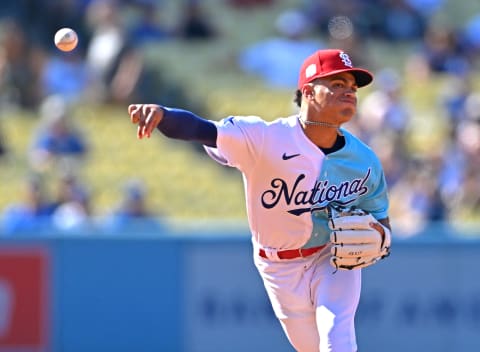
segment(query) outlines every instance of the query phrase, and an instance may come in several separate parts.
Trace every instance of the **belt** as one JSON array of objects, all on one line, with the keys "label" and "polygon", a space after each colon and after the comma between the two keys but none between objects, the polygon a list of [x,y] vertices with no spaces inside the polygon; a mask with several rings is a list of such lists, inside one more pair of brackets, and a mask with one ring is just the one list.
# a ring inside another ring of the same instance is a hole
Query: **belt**
[{"label": "belt", "polygon": [[[306,257],[310,256],[324,248],[327,245],[323,245],[321,246],[309,248],[303,248],[288,250],[277,251],[276,253],[279,259],[293,259],[302,257]],[[259,249],[259,255],[264,258],[268,259],[267,252],[263,249]]]}]

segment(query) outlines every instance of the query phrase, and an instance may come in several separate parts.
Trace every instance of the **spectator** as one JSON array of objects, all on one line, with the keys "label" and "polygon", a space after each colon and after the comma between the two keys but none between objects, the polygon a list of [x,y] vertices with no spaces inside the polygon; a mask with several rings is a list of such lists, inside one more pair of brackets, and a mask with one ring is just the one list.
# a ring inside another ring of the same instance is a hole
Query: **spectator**
[{"label": "spectator", "polygon": [[51,55],[46,61],[42,73],[42,91],[45,96],[58,95],[70,102],[77,102],[86,97],[90,85],[93,79],[90,74],[89,70],[83,57],[83,53],[79,47],[71,52]]},{"label": "spectator", "polygon": [[139,46],[152,43],[156,43],[171,39],[173,38],[172,30],[168,28],[162,23],[160,13],[162,5],[154,0],[136,0],[132,4],[139,14],[139,17],[134,22],[130,30],[130,35],[133,41]]},{"label": "spectator", "polygon": [[384,17],[384,25],[383,29],[386,40],[393,41],[399,42],[402,41],[410,41],[419,39],[423,37],[427,25],[426,20],[418,10],[410,5],[406,0],[388,0],[388,9]]},{"label": "spectator", "polygon": [[103,103],[126,103],[132,99],[141,99],[140,95],[141,91],[140,87],[145,67],[143,57],[138,49],[128,37],[127,29],[122,20],[120,4],[114,0],[92,0],[87,9],[87,15],[86,19],[92,32],[90,40],[87,46],[86,57],[87,66],[91,71],[92,75],[98,79],[89,87],[90,99]]},{"label": "spectator", "polygon": [[2,126],[0,124],[0,160],[4,159],[8,152],[7,143],[4,136],[6,136],[5,135],[2,128],[1,128]]},{"label": "spectator", "polygon": [[412,158],[406,168],[403,175],[402,179],[390,188],[390,196],[392,207],[391,211],[392,217],[395,221],[394,225],[400,235],[407,236],[411,236],[420,233],[431,221],[448,220],[447,206],[443,197],[441,197],[436,175],[438,171],[434,161],[427,158],[422,158],[416,159]]},{"label": "spectator", "polygon": [[445,4],[445,0],[405,0],[406,3],[413,9],[424,17],[429,18],[435,15],[438,11],[442,9],[443,5]]},{"label": "spectator", "polygon": [[273,37],[256,43],[244,49],[240,54],[238,58],[239,67],[245,72],[259,77],[267,84],[273,87],[283,89],[289,89],[296,87],[298,78],[297,73],[300,68],[303,59],[324,46],[320,40],[309,38],[309,23],[302,13],[294,10],[283,12],[276,20],[276,29],[280,36]]},{"label": "spectator", "polygon": [[7,206],[3,213],[2,222],[2,227],[3,233],[7,235],[28,234],[42,234],[51,228],[51,216],[55,207],[48,199],[43,182],[38,176],[33,175],[25,179],[23,192],[21,195],[21,200],[17,203],[13,203]]},{"label": "spectator", "polygon": [[79,38],[79,42],[77,46],[78,51],[84,52],[86,43],[88,42],[88,32],[86,31],[85,14],[85,5],[89,0],[57,0],[53,1],[49,0],[45,1],[40,1],[28,1],[31,8],[33,2],[40,3],[37,7],[41,8],[40,13],[44,15],[39,17],[39,13],[34,13],[32,17],[38,17],[37,24],[34,30],[38,33],[43,35],[43,44],[48,48],[53,48],[52,44],[52,40],[57,30],[63,27],[73,28],[76,32]]},{"label": "spectator", "polygon": [[446,115],[447,121],[447,128],[451,138],[455,138],[456,131],[460,124],[471,117],[471,113],[476,109],[469,107],[474,100],[475,93],[474,86],[474,82],[470,77],[452,76],[448,76],[439,92],[439,102],[441,111]]},{"label": "spectator", "polygon": [[419,48],[407,59],[407,71],[410,72],[418,79],[422,76],[426,79],[433,74],[445,74],[465,76],[471,71],[471,64],[469,59],[465,52],[456,29],[449,28],[431,23],[427,29]]},{"label": "spectator", "polygon": [[479,217],[480,209],[480,169],[477,164],[469,164],[465,172],[465,177],[462,184],[460,203],[456,203],[456,207],[452,208],[452,218],[461,218],[469,221],[474,220],[478,221]]},{"label": "spectator", "polygon": [[111,214],[107,215],[105,222],[105,227],[107,231],[117,233],[132,233],[149,231],[157,233],[162,227],[162,225],[157,217],[161,215],[150,210],[147,203],[146,192],[142,183],[135,179],[131,179],[126,182],[123,190],[122,199],[118,206]]},{"label": "spectator", "polygon": [[200,0],[184,0],[185,2],[182,10],[181,11],[181,16],[179,23],[178,33],[179,37],[188,40],[197,40],[214,38],[218,36],[218,32],[212,23],[213,17],[207,15]]},{"label": "spectator", "polygon": [[0,24],[0,101],[2,108],[6,107],[28,109],[35,109],[41,100],[42,93],[40,87],[40,74],[39,69],[44,57],[43,50],[39,49],[36,45],[27,45],[25,32],[21,25],[15,20],[10,18],[5,18]]},{"label": "spectator", "polygon": [[364,40],[370,38],[384,38],[384,22],[389,10],[384,1],[366,0],[358,0],[354,1],[348,0],[324,1],[312,0],[303,0],[303,7],[309,19],[314,24],[316,33],[325,35],[331,32],[332,25],[338,24],[338,20],[345,20],[351,23],[356,37]]},{"label": "spectator", "polygon": [[401,79],[397,72],[392,69],[385,69],[378,72],[375,84],[375,88],[364,98],[360,104],[360,113],[357,122],[361,128],[363,137],[367,141],[377,134],[391,132],[402,137],[404,136],[411,119],[411,114],[410,109],[403,95]]},{"label": "spectator", "polygon": [[440,184],[442,196],[446,199],[449,199],[449,208],[452,213],[454,218],[461,218],[459,217],[468,213],[470,218],[473,214],[477,214],[480,207],[480,198],[477,193],[475,184],[480,176],[480,143],[480,124],[478,120],[468,119],[459,124],[450,143],[442,154],[440,168],[437,176]]},{"label": "spectator", "polygon": [[480,13],[476,13],[471,19],[469,19],[462,30],[466,46],[468,46],[476,55],[480,55]]},{"label": "spectator", "polygon": [[405,136],[400,136],[391,130],[389,131],[379,131],[370,139],[369,144],[373,150],[377,153],[383,167],[388,187],[393,187],[405,177],[406,170],[409,164],[409,160],[411,157],[408,150],[405,145]]},{"label": "spectator", "polygon": [[56,171],[61,173],[66,172],[74,172],[80,168],[89,151],[87,142],[80,130],[74,125],[69,107],[63,98],[58,96],[52,96],[45,99],[40,110],[41,120],[41,124],[33,138],[30,154],[30,163],[34,170],[41,172]]},{"label": "spectator", "polygon": [[355,24],[351,21],[349,17],[343,16],[333,16],[328,23],[328,44],[327,46],[341,49],[349,53],[351,60],[359,65],[365,66],[370,65],[374,65],[375,61],[371,54],[370,43],[367,38],[361,38],[361,32],[355,28]]},{"label": "spectator", "polygon": [[55,208],[52,215],[52,221],[54,226],[61,231],[73,232],[71,231],[84,231],[91,228],[92,222],[90,204],[90,195],[83,185],[81,185],[76,176],[71,174],[65,174],[58,179],[57,190],[57,196],[55,202]]}]

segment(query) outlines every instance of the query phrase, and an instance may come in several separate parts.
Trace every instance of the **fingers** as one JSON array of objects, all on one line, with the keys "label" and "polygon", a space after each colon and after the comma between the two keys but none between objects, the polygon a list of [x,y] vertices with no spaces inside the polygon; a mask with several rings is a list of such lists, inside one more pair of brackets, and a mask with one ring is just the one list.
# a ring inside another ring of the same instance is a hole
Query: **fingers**
[{"label": "fingers", "polygon": [[144,127],[144,135],[146,135],[148,139],[149,138],[151,137],[151,134],[158,124],[160,120],[158,112],[155,110],[150,110],[146,115],[146,123]]},{"label": "fingers", "polygon": [[135,124],[139,123],[140,119],[141,105],[139,104],[132,104],[128,106],[128,112],[130,116],[131,122]]},{"label": "fingers", "polygon": [[148,137],[149,137],[149,132],[151,135],[151,131],[152,129],[148,126],[151,124],[151,120],[152,112],[154,111],[152,106],[148,105],[143,105],[141,109],[142,111],[142,117],[141,122],[139,125],[139,131],[138,131],[140,134],[139,138]]},{"label": "fingers", "polygon": [[139,109],[137,108],[141,105],[139,104],[130,104],[128,107],[128,113],[131,115],[134,110]]},{"label": "fingers", "polygon": [[140,104],[138,108],[137,115],[139,116],[137,132],[137,137],[138,139],[142,139],[144,135],[144,127],[146,123],[146,114],[147,106],[142,104]]},{"label": "fingers", "polygon": [[137,138],[141,139],[145,137],[150,138],[151,134],[160,122],[163,117],[163,110],[160,106],[153,104],[132,104],[128,106],[128,112],[130,116],[131,122],[138,125],[137,130]]}]

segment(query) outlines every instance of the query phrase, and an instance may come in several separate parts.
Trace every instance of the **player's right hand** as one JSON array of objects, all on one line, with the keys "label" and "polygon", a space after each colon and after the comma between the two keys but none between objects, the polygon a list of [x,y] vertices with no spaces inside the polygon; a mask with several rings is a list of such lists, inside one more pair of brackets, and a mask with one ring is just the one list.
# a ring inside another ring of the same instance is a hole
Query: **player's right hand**
[{"label": "player's right hand", "polygon": [[154,104],[132,104],[128,106],[128,113],[129,113],[131,122],[138,125],[137,132],[137,138],[141,139],[144,137],[150,138],[152,131],[156,128],[163,118],[164,114],[164,110],[161,106]]}]

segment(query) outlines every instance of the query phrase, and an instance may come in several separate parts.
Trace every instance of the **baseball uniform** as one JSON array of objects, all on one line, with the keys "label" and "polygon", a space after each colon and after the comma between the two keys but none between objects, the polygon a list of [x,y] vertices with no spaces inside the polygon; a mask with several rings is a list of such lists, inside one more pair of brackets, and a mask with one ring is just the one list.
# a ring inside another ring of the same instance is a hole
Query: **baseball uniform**
[{"label": "baseball uniform", "polygon": [[[252,235],[255,262],[264,283],[275,313],[293,344],[302,351],[306,351],[320,339],[321,351],[330,351],[330,346],[336,346],[335,351],[356,351],[356,346],[353,319],[360,295],[360,270],[334,272],[329,263],[330,253],[328,243],[331,230],[328,226],[328,206],[347,207],[355,206],[369,212],[378,219],[386,218],[388,209],[387,189],[383,172],[379,160],[370,148],[344,129],[339,131],[346,141],[343,148],[327,155],[307,138],[297,116],[277,119],[270,123],[254,116],[240,117],[231,116],[217,123],[217,147],[206,147],[208,154],[218,162],[237,168],[242,172],[244,182],[248,220]],[[289,250],[297,251],[302,248],[320,248],[314,255],[282,260],[278,255]],[[315,313],[323,318],[316,322]]]}]

